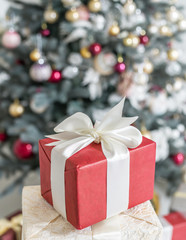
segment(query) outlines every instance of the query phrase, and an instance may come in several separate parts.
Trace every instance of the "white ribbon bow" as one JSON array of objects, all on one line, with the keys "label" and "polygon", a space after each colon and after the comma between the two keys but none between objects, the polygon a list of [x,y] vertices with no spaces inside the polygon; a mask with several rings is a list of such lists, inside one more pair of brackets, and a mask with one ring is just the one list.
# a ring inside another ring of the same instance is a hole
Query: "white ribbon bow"
[{"label": "white ribbon bow", "polygon": [[107,160],[107,217],[113,216],[128,208],[129,194],[129,180],[130,160],[128,148],[136,148],[142,141],[142,136],[139,130],[132,126],[129,126],[139,117],[122,117],[122,113],[125,99],[122,99],[119,104],[118,104],[109,111],[101,122],[98,122],[93,126],[92,122],[87,115],[79,112],[74,114],[66,119],[57,126],[56,126],[54,130],[57,134],[46,136],[52,139],[59,140],[46,145],[51,146],[55,146],[52,151],[51,162],[51,185],[54,208],[66,218],[65,200],[64,177],[65,165],[66,159],[87,146],[91,143],[94,142],[98,144],[101,143],[102,150]]}]

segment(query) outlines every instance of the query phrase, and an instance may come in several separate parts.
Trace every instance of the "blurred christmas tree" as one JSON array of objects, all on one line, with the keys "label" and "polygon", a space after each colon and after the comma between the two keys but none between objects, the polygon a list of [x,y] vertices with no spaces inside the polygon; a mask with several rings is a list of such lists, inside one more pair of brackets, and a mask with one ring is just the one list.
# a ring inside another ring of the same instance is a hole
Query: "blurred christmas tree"
[{"label": "blurred christmas tree", "polygon": [[[123,96],[127,96],[125,113],[129,116],[139,115],[137,126],[145,136],[152,138],[157,142],[157,176],[167,179],[170,184],[169,192],[174,191],[181,180],[181,168],[184,162],[185,146],[185,133],[186,95],[185,66],[181,59],[181,49],[176,49],[174,43],[186,29],[186,21],[182,15],[181,10],[173,0],[140,0],[136,1],[128,0],[69,0],[37,1],[22,0],[18,1],[11,1],[12,5],[8,11],[3,31],[1,28],[0,75],[0,140],[1,144],[0,155],[0,173],[12,174],[17,170],[22,170],[22,177],[14,183],[8,189],[20,183],[29,170],[38,168],[38,140],[47,134],[52,133],[55,125],[67,116],[79,111],[85,112],[94,120],[100,120],[105,112],[120,100]],[[5,189],[1,194],[5,194],[9,190]]]}]

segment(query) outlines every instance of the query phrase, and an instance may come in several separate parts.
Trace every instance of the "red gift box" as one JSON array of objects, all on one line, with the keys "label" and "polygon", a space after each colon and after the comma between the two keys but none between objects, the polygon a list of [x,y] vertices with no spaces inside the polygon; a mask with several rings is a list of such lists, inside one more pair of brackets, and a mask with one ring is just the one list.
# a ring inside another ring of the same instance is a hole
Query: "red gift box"
[{"label": "red gift box", "polygon": [[[9,216],[5,219],[0,219],[0,240],[20,240],[21,238],[22,219],[22,216],[21,211],[19,211]],[[2,234],[1,235],[1,230],[4,233]],[[6,221],[3,221],[4,220]]]},{"label": "red gift box", "polygon": [[173,212],[161,218],[160,219],[162,223],[163,227],[163,238],[161,239],[172,240],[185,240],[186,238],[186,214],[185,214],[178,212]]},{"label": "red gift box", "polygon": [[[92,143],[67,159],[65,167],[65,198],[67,219],[75,228],[80,229],[90,226],[102,220],[106,219],[107,199],[107,160],[104,155],[101,148],[101,144]],[[128,208],[134,207],[134,206],[149,200],[153,197],[154,178],[155,168],[155,156],[156,146],[155,142],[143,137],[143,141],[137,148],[129,149],[130,155],[130,173],[129,196],[129,203]],[[53,204],[51,190],[51,151],[54,146],[47,146],[45,145],[54,141],[54,140],[48,138],[39,141],[40,168],[41,184],[41,193],[48,203]]]}]

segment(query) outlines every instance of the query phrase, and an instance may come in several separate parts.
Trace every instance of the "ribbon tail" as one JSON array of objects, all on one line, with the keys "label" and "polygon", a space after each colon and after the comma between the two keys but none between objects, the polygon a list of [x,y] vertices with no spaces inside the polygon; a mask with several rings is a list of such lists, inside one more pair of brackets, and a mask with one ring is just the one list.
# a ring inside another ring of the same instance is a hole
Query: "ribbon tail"
[{"label": "ribbon tail", "polygon": [[92,225],[92,240],[122,240],[121,231],[121,219],[120,221],[121,215],[116,215],[116,216],[109,218],[96,224]]},{"label": "ribbon tail", "polygon": [[101,142],[102,148],[104,154],[107,159],[107,218],[108,218],[120,213],[120,212],[128,209],[129,197],[129,190],[130,168],[130,156],[128,148],[123,144],[111,138],[104,140],[104,138]]},{"label": "ribbon tail", "polygon": [[66,160],[74,154],[87,146],[92,142],[95,140],[91,137],[81,136],[81,137],[73,139],[57,145],[57,146],[52,149],[51,156],[51,186],[53,205],[56,210],[65,218],[66,218],[65,194],[65,175],[64,177],[65,171],[65,166]]}]

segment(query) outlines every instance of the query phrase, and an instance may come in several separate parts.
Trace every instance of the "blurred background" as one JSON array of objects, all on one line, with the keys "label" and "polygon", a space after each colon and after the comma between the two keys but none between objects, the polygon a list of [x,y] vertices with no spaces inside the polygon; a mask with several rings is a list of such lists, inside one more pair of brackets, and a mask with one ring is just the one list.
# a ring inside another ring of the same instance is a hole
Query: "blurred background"
[{"label": "blurred background", "polygon": [[155,192],[152,202],[157,214],[163,215],[168,213],[172,210],[186,210],[186,169],[185,164],[186,142],[186,132],[185,128],[186,116],[186,13],[186,2],[177,0],[55,0],[27,0],[13,1],[1,0],[0,15],[0,217],[4,217],[21,208],[21,193],[23,185],[30,185],[39,184],[38,140],[51,133],[56,124],[75,112],[80,111],[89,115],[93,121],[100,120],[109,109],[119,102],[122,97],[126,96],[126,100],[124,112],[126,116],[140,116],[135,126],[139,128],[143,135],[156,141],[157,146]]}]

